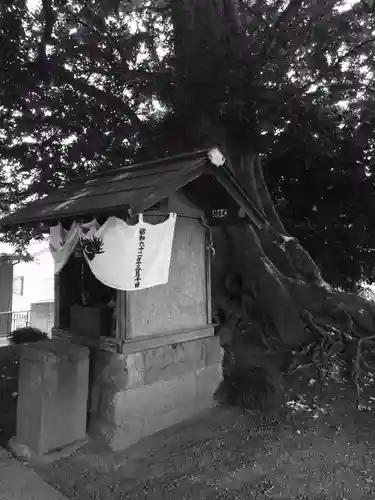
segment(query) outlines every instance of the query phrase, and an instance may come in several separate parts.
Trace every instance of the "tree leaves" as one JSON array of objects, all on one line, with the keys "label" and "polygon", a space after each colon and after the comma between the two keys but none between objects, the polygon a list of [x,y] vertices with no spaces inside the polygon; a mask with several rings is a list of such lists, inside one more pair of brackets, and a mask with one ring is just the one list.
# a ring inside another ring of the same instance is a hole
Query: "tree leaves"
[{"label": "tree leaves", "polygon": [[[14,206],[32,194],[43,195],[50,186],[59,185],[72,177],[162,155],[182,152],[209,143],[224,141],[231,151],[251,148],[266,158],[266,175],[273,192],[280,201],[280,210],[292,233],[298,235],[334,282],[342,284],[348,273],[352,281],[369,275],[371,266],[373,195],[372,179],[363,172],[373,173],[374,143],[374,89],[372,73],[375,69],[374,45],[372,38],[374,14],[368,3],[358,3],[346,10],[339,9],[339,1],[303,2],[292,0],[286,8],[277,0],[235,1],[101,0],[88,2],[45,0],[42,12],[28,13],[25,3],[8,0],[1,5],[0,130],[0,191],[4,204]],[[35,58],[42,45],[45,56],[39,66]]]}]

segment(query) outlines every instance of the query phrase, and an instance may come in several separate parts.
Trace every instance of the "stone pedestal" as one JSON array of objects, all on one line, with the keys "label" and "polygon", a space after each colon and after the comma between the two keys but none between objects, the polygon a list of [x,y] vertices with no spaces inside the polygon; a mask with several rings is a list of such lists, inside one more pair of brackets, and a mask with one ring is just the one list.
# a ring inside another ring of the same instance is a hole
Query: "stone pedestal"
[{"label": "stone pedestal", "polygon": [[83,443],[86,438],[87,410],[89,369],[89,350],[85,347],[75,345],[63,340],[47,340],[23,346],[21,354],[18,393],[17,420],[17,432],[15,437],[9,442],[9,446],[13,453],[20,458],[32,461],[52,460],[71,452]]},{"label": "stone pedestal", "polygon": [[218,337],[209,337],[128,354],[119,354],[97,351],[92,353],[93,375],[93,383],[91,389],[91,400],[89,432],[94,439],[100,437],[113,450],[120,450],[130,446],[142,438],[189,418],[198,412],[213,407],[213,394],[222,379],[221,361],[222,353]]}]

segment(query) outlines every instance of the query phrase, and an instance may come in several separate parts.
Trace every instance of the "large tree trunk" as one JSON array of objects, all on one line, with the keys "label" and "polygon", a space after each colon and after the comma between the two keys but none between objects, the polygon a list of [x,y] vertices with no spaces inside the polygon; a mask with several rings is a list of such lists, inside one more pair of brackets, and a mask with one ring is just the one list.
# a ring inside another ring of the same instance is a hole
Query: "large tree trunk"
[{"label": "large tree trunk", "polygon": [[[175,69],[180,88],[175,100],[176,114],[181,117],[193,114],[196,125],[192,130],[186,130],[187,141],[209,146],[217,143],[225,152],[231,167],[267,221],[261,228],[235,227],[215,231],[216,256],[213,262],[213,303],[216,317],[220,327],[218,331],[225,351],[224,364],[224,380],[216,394],[217,399],[251,408],[267,406],[281,386],[281,374],[290,364],[290,353],[301,352],[304,362],[312,362],[321,376],[326,374],[329,361],[336,357],[348,358],[358,351],[353,364],[355,376],[354,380],[359,388],[359,374],[363,367],[361,351],[374,331],[374,308],[372,304],[353,294],[335,292],[323,279],[317,266],[295,238],[288,235],[276,211],[264,179],[261,164],[251,145],[251,137],[245,140],[232,132],[225,119],[219,120],[216,107],[218,96],[207,96],[207,103],[201,96],[199,86],[201,73],[214,74],[214,66],[227,57],[237,65],[242,57],[238,54],[239,40],[243,36],[236,0],[178,0],[171,3],[175,38],[176,62]],[[306,345],[313,346],[304,351]]]},{"label": "large tree trunk", "polygon": [[361,404],[361,383],[365,372],[370,369],[365,353],[373,354],[375,306],[356,294],[334,291],[322,278],[318,268],[309,255],[296,240],[287,234],[277,215],[267,190],[258,159],[254,156],[250,161],[246,174],[252,185],[247,187],[259,210],[264,213],[268,222],[261,229],[248,226],[242,228],[234,227],[214,231],[216,242],[216,255],[213,262],[214,288],[213,304],[220,327],[218,331],[225,352],[224,363],[225,379],[215,394],[219,401],[251,408],[260,408],[277,403],[281,400],[275,397],[282,389],[282,374],[298,365],[312,364],[315,368],[318,383],[323,384],[329,377],[330,368],[342,364],[348,379],[356,385],[358,397],[357,404]]}]

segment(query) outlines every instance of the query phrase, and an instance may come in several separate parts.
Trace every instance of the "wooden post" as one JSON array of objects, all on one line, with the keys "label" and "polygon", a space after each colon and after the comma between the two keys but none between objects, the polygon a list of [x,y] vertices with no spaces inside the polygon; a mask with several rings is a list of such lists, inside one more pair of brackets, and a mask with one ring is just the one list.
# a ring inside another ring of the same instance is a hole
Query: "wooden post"
[{"label": "wooden post", "polygon": [[206,286],[207,308],[207,324],[212,324],[212,300],[211,279],[211,258],[212,256],[211,251],[211,247],[210,249],[206,243],[205,258],[206,256]]},{"label": "wooden post", "polygon": [[13,264],[10,260],[5,257],[0,260],[0,312],[6,312],[7,314],[0,315],[0,336],[10,333],[12,326],[12,303],[13,281]]},{"label": "wooden post", "polygon": [[122,346],[126,338],[127,331],[126,327],[127,321],[126,293],[125,291],[117,290],[116,297],[116,339],[120,349],[122,349]]},{"label": "wooden post", "polygon": [[60,274],[55,274],[54,277],[54,326],[55,328],[59,328],[61,327],[60,322]]}]

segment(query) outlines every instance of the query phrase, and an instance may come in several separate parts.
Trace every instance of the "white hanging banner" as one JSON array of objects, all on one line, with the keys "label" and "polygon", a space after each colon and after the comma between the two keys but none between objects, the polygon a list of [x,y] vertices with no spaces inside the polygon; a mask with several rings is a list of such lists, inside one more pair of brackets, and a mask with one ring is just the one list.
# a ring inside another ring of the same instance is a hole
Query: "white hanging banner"
[{"label": "white hanging banner", "polygon": [[96,278],[106,285],[113,288],[126,291],[143,289],[167,283],[169,278],[169,272],[176,219],[176,214],[172,213],[166,221],[155,225],[144,222],[141,214],[137,225],[131,226],[122,220],[111,216],[97,231],[92,227],[86,235],[82,235],[82,241],[83,252],[90,268]]},{"label": "white hanging banner", "polygon": [[50,227],[50,239],[49,248],[54,260],[55,274],[58,274],[65,265],[69,259],[80,239],[82,231],[88,231],[100,228],[98,223],[95,219],[87,224],[80,225],[74,222],[69,230],[65,230],[60,223],[54,226]]}]

